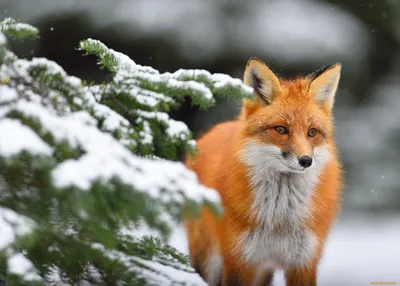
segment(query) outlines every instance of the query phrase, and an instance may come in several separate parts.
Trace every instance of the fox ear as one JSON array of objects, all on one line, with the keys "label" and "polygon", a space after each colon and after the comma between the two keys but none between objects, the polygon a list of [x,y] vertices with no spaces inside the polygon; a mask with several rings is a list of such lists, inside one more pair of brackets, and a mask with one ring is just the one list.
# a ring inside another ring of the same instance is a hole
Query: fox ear
[{"label": "fox ear", "polygon": [[326,111],[330,112],[332,108],[334,103],[335,95],[338,85],[340,77],[341,68],[341,64],[337,62],[337,64],[326,66],[315,72],[309,76],[311,79],[309,87],[309,94],[314,97],[315,101],[323,107]]},{"label": "fox ear", "polygon": [[244,76],[244,83],[252,87],[257,97],[262,103],[267,105],[271,103],[273,99],[277,96],[280,91],[280,86],[279,79],[275,75],[264,62],[257,58],[250,58],[247,63]]}]

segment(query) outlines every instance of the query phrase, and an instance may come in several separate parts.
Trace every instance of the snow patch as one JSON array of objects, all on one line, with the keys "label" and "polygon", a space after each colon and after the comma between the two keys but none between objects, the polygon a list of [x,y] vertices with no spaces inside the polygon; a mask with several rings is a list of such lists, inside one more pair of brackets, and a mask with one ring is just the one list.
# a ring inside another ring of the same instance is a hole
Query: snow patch
[{"label": "snow patch", "polygon": [[4,45],[7,44],[7,39],[4,34],[5,33],[0,32],[0,45]]},{"label": "snow patch", "polygon": [[12,255],[8,260],[8,271],[11,273],[19,275],[23,277],[25,281],[42,281],[42,278],[37,274],[34,266],[31,261],[26,258],[23,254],[19,253]]},{"label": "snow patch", "polygon": [[[190,131],[187,125],[184,123],[180,121],[176,121],[172,119],[170,119],[168,114],[163,112],[149,112],[141,110],[137,110],[136,113],[140,116],[146,119],[152,119],[157,121],[161,123],[168,128],[166,128],[166,133],[172,138],[179,138],[183,140],[184,140],[190,136]],[[151,134],[148,132],[147,133],[145,128],[144,133],[145,131],[147,134]],[[150,129],[149,127],[148,130]]]},{"label": "snow patch", "polygon": [[0,132],[1,136],[0,145],[0,153],[4,156],[12,156],[17,154],[23,151],[28,151],[33,154],[41,154],[50,156],[52,153],[52,148],[43,141],[33,130],[26,126],[22,124],[19,120],[5,118],[0,120]]},{"label": "snow patch", "polygon": [[11,244],[15,242],[15,239],[19,236],[28,235],[32,230],[35,224],[30,219],[21,215],[17,213],[12,210],[6,208],[0,207],[0,249],[5,249]]},{"label": "snow patch", "polygon": [[18,98],[18,94],[16,90],[6,85],[0,85],[0,103],[2,103],[10,101],[15,100]]}]

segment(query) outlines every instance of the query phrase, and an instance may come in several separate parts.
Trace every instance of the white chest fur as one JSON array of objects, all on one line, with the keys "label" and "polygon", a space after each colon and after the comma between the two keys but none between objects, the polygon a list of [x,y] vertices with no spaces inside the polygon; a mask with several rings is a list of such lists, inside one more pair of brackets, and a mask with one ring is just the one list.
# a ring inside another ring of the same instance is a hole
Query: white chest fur
[{"label": "white chest fur", "polygon": [[238,251],[240,255],[247,263],[269,268],[295,267],[306,263],[314,254],[317,244],[317,239],[315,235],[304,227],[304,222],[311,214],[311,200],[320,172],[321,167],[327,162],[329,155],[327,148],[317,148],[314,153],[315,165],[304,173],[282,172],[282,160],[279,156],[280,150],[273,146],[249,143],[241,157],[243,161],[250,169],[250,181],[253,191],[252,215],[261,225],[242,234],[238,242]]}]

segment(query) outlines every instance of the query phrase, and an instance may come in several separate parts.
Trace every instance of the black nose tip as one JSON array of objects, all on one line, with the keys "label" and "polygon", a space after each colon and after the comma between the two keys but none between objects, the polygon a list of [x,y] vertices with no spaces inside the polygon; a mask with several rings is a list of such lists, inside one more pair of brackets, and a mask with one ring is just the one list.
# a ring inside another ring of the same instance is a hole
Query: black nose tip
[{"label": "black nose tip", "polygon": [[302,167],[307,168],[311,166],[312,164],[312,158],[308,156],[303,156],[299,158],[299,163]]}]

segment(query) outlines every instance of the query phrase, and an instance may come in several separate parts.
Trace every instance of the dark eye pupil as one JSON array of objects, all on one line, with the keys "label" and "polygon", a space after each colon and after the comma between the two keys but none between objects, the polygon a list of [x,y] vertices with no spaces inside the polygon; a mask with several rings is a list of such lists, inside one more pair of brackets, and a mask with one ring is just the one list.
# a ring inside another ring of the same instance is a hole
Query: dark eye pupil
[{"label": "dark eye pupil", "polygon": [[313,128],[309,130],[309,135],[310,137],[314,137],[316,134],[316,129]]},{"label": "dark eye pupil", "polygon": [[286,128],[282,126],[277,126],[275,129],[277,133],[281,134],[285,134],[286,132]]}]

